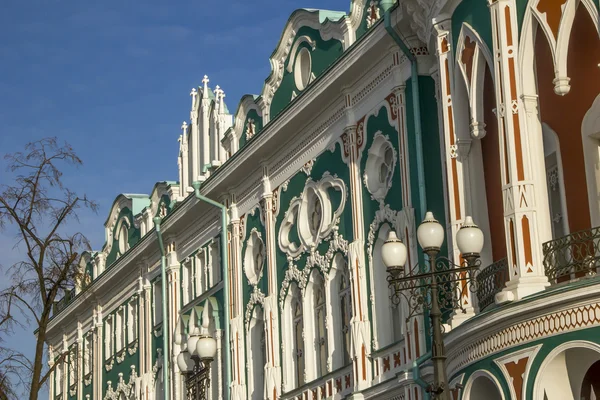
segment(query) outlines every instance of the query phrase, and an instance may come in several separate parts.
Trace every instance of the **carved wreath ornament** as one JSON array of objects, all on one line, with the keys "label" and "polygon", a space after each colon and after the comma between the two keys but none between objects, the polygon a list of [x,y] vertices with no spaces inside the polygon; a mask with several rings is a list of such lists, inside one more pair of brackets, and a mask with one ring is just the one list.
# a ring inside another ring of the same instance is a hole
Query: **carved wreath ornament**
[{"label": "carved wreath ornament", "polygon": [[[325,238],[332,233],[333,229],[337,224],[344,208],[347,195],[347,191],[343,180],[326,172],[322,179],[317,182],[308,179],[301,195],[292,199],[283,219],[279,233],[278,240],[280,249],[288,255],[288,259],[294,259],[304,252],[314,249]],[[342,201],[334,211],[330,195],[330,189],[340,192]],[[291,239],[292,230],[296,230],[298,240]]]}]

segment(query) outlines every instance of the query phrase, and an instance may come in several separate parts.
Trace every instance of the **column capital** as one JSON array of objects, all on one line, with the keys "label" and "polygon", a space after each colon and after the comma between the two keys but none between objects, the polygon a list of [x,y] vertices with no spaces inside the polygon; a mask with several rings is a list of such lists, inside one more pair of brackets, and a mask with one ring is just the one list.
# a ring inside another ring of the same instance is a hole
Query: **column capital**
[{"label": "column capital", "polygon": [[444,14],[442,14],[432,19],[433,24],[433,28],[434,28],[438,36],[443,36],[448,34],[451,30],[451,16]]}]

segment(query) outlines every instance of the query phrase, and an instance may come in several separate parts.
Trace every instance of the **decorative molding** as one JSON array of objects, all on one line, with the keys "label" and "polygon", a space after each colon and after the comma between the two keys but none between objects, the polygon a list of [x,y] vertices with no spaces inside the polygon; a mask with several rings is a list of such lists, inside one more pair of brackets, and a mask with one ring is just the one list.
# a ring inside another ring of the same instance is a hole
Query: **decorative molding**
[{"label": "decorative molding", "polygon": [[114,365],[115,358],[114,356],[107,360],[105,362],[105,368],[107,372],[111,371]]},{"label": "decorative molding", "polygon": [[247,331],[249,328],[249,323],[255,306],[257,305],[264,306],[265,296],[263,292],[256,286],[253,287],[253,292],[251,293],[249,301],[246,307],[245,318],[245,324]]},{"label": "decorative molding", "polygon": [[313,160],[310,160],[306,163],[304,165],[301,169],[301,172],[308,176],[310,176],[311,172],[315,162],[315,159],[311,159]]},{"label": "decorative molding", "polygon": [[366,14],[366,18],[367,28],[371,28],[380,18],[380,13],[379,0],[370,0],[368,8]]},{"label": "decorative molding", "polygon": [[449,351],[448,358],[449,362],[448,369],[451,374],[481,359],[509,348],[530,342],[534,340],[567,332],[578,329],[600,326],[600,303],[596,302],[588,305],[583,305],[536,317],[507,327],[465,346],[457,346]]},{"label": "decorative molding", "polygon": [[[266,248],[260,232],[255,228],[253,228],[250,233],[248,240],[246,242],[246,248],[243,257],[243,267],[246,277],[248,280],[249,285],[254,286],[258,284],[263,274],[266,257]],[[258,254],[254,252],[258,250]],[[252,255],[248,253],[252,251]]]},{"label": "decorative molding", "polygon": [[326,19],[324,23],[320,22],[320,10],[304,10],[300,9],[293,13],[288,22],[282,34],[281,38],[277,47],[270,59],[271,67],[271,73],[265,82],[261,95],[266,108],[269,109],[274,95],[278,89],[282,81],[285,69],[284,67],[296,39],[297,30],[305,26],[318,30],[322,39],[326,41],[334,39],[344,43],[343,19],[336,21]]},{"label": "decorative molding", "polygon": [[[366,188],[371,195],[371,199],[383,203],[392,185],[392,181],[396,168],[396,163],[398,158],[398,154],[396,150],[389,140],[389,136],[383,135],[381,131],[376,131],[373,142],[368,152],[364,175],[363,176],[363,182]],[[386,167],[386,177],[382,180],[381,173],[384,166]],[[387,153],[391,150],[390,154]]]},{"label": "decorative molding", "polygon": [[292,282],[296,282],[303,295],[313,266],[318,267],[322,273],[324,277],[327,277],[331,268],[331,264],[336,253],[340,252],[345,255],[348,255],[349,247],[349,242],[342,237],[338,231],[337,224],[333,229],[331,235],[324,240],[329,240],[329,246],[327,251],[324,256],[317,252],[316,249],[312,249],[307,256],[306,263],[303,269],[299,270],[298,266],[288,256],[288,266],[281,286],[279,302],[282,310],[289,287]]},{"label": "decorative molding", "polygon": [[519,400],[525,399],[527,383],[532,364],[537,354],[542,347],[542,344],[539,345],[523,349],[495,359],[494,361],[501,370],[510,390],[512,399]]},{"label": "decorative molding", "polygon": [[[320,180],[316,182],[309,178],[306,183],[300,197],[294,197],[290,202],[289,207],[285,214],[279,231],[278,242],[280,250],[287,254],[289,260],[297,259],[301,254],[317,247],[325,238],[329,236],[338,223],[345,206],[348,191],[343,180],[326,172]],[[341,200],[337,209],[333,210],[328,191],[331,188],[341,193]],[[292,228],[297,231],[300,243],[290,242],[289,237]]]},{"label": "decorative molding", "polygon": [[128,399],[136,396],[135,391],[135,383],[137,378],[137,374],[135,370],[135,366],[132,365],[131,368],[132,371],[130,375],[128,383],[125,383],[123,377],[123,373],[118,373],[119,381],[116,388],[117,389],[113,389],[111,381],[107,381],[107,390],[105,395],[104,400],[118,400],[124,397],[124,398]]}]

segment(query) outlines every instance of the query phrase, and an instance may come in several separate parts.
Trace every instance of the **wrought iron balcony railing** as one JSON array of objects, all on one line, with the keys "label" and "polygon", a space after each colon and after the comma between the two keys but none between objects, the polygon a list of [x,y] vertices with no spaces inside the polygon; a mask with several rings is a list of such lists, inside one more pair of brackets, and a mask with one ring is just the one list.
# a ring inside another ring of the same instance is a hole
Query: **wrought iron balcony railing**
[{"label": "wrought iron balcony railing", "polygon": [[544,258],[543,262],[546,275],[552,284],[564,282],[583,277],[587,275],[595,275],[600,265],[600,227],[596,227],[591,229],[577,232],[545,243],[543,245],[543,252]]},{"label": "wrought iron balcony railing", "polygon": [[494,303],[494,298],[496,294],[502,291],[509,279],[507,258],[503,258],[481,270],[477,277],[477,295],[480,311],[482,311],[489,306]]}]

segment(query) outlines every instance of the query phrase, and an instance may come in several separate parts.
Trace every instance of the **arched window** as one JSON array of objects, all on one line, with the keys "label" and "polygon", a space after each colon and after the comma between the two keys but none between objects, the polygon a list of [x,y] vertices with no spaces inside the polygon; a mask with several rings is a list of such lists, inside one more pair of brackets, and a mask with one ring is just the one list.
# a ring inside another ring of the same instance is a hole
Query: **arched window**
[{"label": "arched window", "polygon": [[379,229],[372,251],[372,288],[374,301],[372,305],[372,311],[374,315],[375,335],[377,343],[377,348],[382,348],[403,339],[403,326],[404,322],[400,305],[396,305],[391,301],[392,289],[388,286],[386,269],[382,259],[382,247],[386,240],[391,228],[386,222]]},{"label": "arched window", "polygon": [[256,307],[249,325],[249,338],[248,355],[252,368],[249,369],[249,396],[251,400],[255,400],[264,399],[264,369],[266,361],[265,332],[265,327],[262,308]]},{"label": "arched window", "polygon": [[469,380],[465,386],[464,397],[465,400],[477,400],[481,399],[492,400],[504,400],[504,397],[500,388],[497,380],[493,375],[488,372],[483,370],[478,370],[469,379]]},{"label": "arched window", "polygon": [[315,333],[316,362],[317,366],[317,376],[324,376],[327,372],[327,360],[328,356],[327,345],[327,335],[325,322],[326,318],[326,312],[325,289],[323,280],[318,274],[314,274],[319,278],[315,279],[313,291],[313,297],[315,314],[315,325],[314,329]]},{"label": "arched window", "polygon": [[291,306],[293,321],[293,353],[292,355],[295,361],[295,378],[298,386],[304,385],[305,354],[304,356],[303,324],[303,308],[300,293],[296,286],[294,291]]},{"label": "arched window", "polygon": [[341,317],[340,323],[340,327],[342,334],[343,362],[344,365],[348,365],[351,361],[351,326],[350,326],[352,315],[352,311],[351,288],[347,268],[342,268],[339,284],[339,297]]}]

